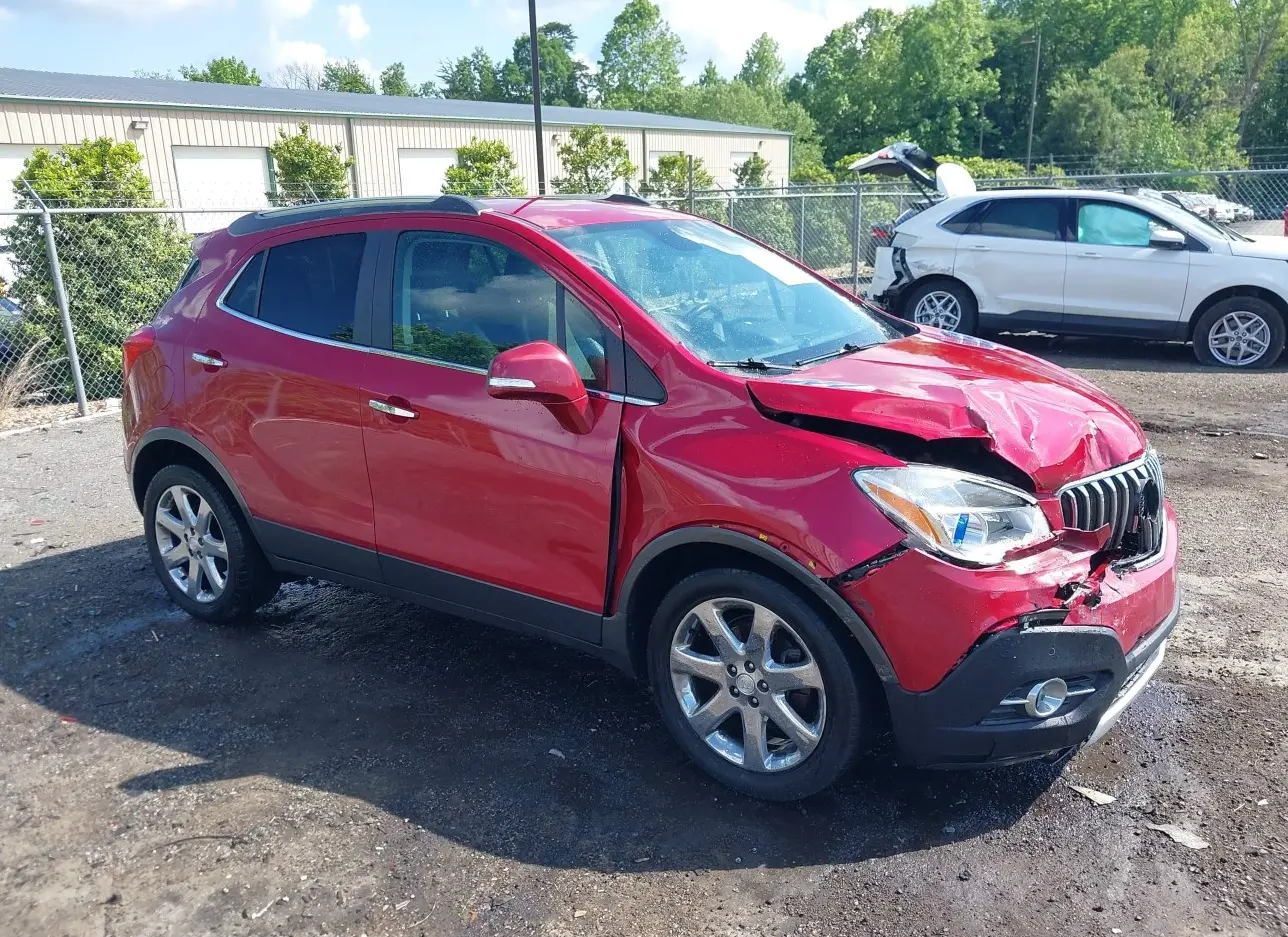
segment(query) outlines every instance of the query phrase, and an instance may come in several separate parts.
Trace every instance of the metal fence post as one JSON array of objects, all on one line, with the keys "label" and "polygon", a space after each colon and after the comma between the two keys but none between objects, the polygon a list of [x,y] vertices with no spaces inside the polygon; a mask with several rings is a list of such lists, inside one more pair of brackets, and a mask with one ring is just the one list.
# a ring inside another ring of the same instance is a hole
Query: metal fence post
[{"label": "metal fence post", "polygon": [[23,185],[41,210],[41,220],[56,300],[59,310],[64,339],[74,386],[79,414],[83,416],[88,414],[87,402],[73,328],[55,240],[51,216],[47,207],[25,179]]},{"label": "metal fence post", "polygon": [[688,191],[687,202],[687,212],[692,215],[695,214],[694,171],[694,157],[688,154],[687,165],[687,187]]},{"label": "metal fence post", "polygon": [[861,183],[856,183],[853,199],[852,212],[852,292],[855,296],[859,296],[858,283],[858,271],[861,251],[860,242],[862,199],[862,188]]},{"label": "metal fence post", "polygon": [[805,259],[805,216],[806,198],[803,192],[798,196],[800,200],[799,217],[798,248],[798,259],[803,263]]},{"label": "metal fence post", "polygon": [[733,195],[730,195],[728,202],[728,226],[731,228],[735,228],[734,217],[734,209],[735,199]]}]

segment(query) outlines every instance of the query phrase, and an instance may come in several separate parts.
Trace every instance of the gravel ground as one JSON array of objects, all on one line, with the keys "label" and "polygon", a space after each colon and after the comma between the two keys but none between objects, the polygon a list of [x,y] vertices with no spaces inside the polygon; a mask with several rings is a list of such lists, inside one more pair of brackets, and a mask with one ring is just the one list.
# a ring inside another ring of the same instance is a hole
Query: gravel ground
[{"label": "gravel ground", "polygon": [[[295,584],[255,621],[227,629],[194,624],[168,606],[147,565],[137,514],[122,483],[120,425],[114,416],[0,439],[0,889],[13,935],[472,934],[1153,934],[1288,933],[1288,631],[1280,592],[1288,583],[1288,368],[1245,375],[1197,369],[1184,348],[1020,338],[1017,343],[1087,374],[1138,412],[1160,450],[1183,525],[1185,612],[1162,672],[1116,729],[1061,770],[1034,766],[969,773],[909,772],[877,758],[839,788],[797,806],[768,806],[737,797],[693,770],[663,733],[646,692],[602,664],[570,652],[329,585]],[[1195,852],[1147,825],[1175,824],[1211,844]],[[1114,794],[1116,802],[1097,807],[1069,784]]]}]

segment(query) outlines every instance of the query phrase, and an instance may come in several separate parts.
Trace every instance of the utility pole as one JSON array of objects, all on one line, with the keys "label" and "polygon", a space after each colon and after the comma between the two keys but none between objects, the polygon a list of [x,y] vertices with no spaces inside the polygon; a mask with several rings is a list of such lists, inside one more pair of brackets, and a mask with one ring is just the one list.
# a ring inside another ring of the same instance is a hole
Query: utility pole
[{"label": "utility pole", "polygon": [[530,40],[530,50],[534,117],[536,140],[536,154],[538,194],[542,196],[547,194],[546,178],[544,160],[544,147],[541,110],[541,93],[538,32],[537,27],[536,0],[529,0]]},{"label": "utility pole", "polygon": [[[1040,29],[1037,34],[1032,86],[1027,148],[1026,155],[1026,174],[1031,173],[1033,136],[1037,99],[1037,95],[1042,44],[1042,37]],[[1023,40],[1024,45],[1031,43],[1035,40]]]}]

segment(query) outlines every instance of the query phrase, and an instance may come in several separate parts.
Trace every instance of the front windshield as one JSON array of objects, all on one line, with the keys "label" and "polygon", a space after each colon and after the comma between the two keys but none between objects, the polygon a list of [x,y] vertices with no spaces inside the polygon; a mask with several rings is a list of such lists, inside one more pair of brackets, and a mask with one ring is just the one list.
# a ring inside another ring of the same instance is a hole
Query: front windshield
[{"label": "front windshield", "polygon": [[552,230],[551,235],[615,284],[678,341],[705,362],[766,362],[788,366],[810,358],[881,343],[901,335],[897,328],[777,254],[744,237],[705,220],[690,218],[608,223]]}]

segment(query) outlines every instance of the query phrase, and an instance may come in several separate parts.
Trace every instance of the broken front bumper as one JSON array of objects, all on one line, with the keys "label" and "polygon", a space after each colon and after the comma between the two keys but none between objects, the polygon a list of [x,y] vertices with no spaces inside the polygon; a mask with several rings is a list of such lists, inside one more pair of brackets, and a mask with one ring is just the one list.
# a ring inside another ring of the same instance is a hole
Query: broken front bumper
[{"label": "broken front bumper", "polygon": [[[873,629],[890,658],[899,682],[885,686],[895,742],[901,762],[922,767],[961,767],[1010,763],[1062,753],[1104,735],[1156,672],[1179,613],[1175,514],[1167,505],[1164,547],[1158,556],[1136,567],[1089,569],[1089,553],[1055,548],[1018,562],[986,570],[965,569],[910,550],[840,589]],[[1052,716],[1041,718],[1028,714],[1023,705],[1027,690],[1053,677],[1066,681],[1070,694]]]}]

